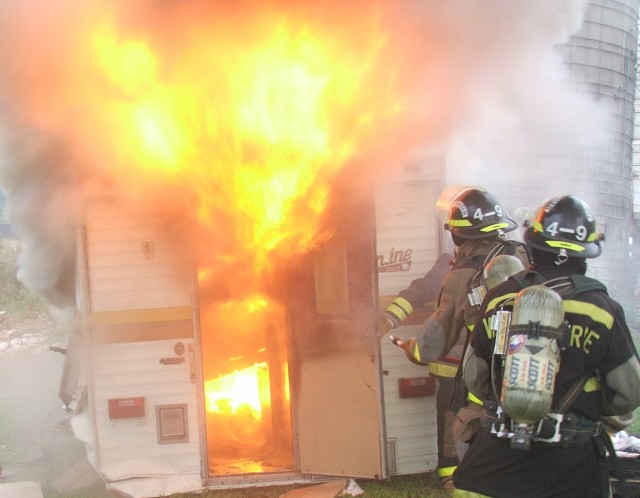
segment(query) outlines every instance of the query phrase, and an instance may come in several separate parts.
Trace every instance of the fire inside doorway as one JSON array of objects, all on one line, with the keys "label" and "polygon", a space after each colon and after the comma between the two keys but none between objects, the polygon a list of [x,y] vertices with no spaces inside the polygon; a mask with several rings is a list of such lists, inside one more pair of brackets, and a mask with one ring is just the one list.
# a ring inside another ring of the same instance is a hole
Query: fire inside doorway
[{"label": "fire inside doorway", "polygon": [[288,341],[285,324],[285,315],[280,305],[261,296],[253,296],[244,301],[232,301],[201,308],[200,317],[206,422],[208,469],[209,477],[239,474],[290,471],[294,469],[294,462],[288,366]]},{"label": "fire inside doorway", "polygon": [[260,474],[296,474],[349,475],[375,477],[384,476],[382,446],[384,440],[378,342],[375,330],[376,294],[372,197],[368,194],[356,195],[353,189],[335,192],[322,229],[328,235],[306,253],[279,261],[268,279],[244,279],[245,286],[222,286],[229,279],[216,279],[207,271],[200,268],[198,282],[198,311],[206,443],[207,476],[211,485],[222,480]]}]

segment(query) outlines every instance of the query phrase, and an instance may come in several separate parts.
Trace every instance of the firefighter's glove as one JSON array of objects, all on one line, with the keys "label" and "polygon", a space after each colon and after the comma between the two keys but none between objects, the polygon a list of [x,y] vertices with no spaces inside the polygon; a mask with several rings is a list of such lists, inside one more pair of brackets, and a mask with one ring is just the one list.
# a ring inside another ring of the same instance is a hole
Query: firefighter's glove
[{"label": "firefighter's glove", "polygon": [[402,342],[401,347],[404,349],[406,357],[413,363],[417,365],[423,366],[427,366],[429,364],[421,362],[417,346],[417,342],[416,338],[411,338]]},{"label": "firefighter's glove", "polygon": [[479,431],[481,428],[481,419],[483,412],[483,407],[473,402],[470,402],[458,410],[453,426],[453,435],[456,441],[459,441],[463,443],[469,443]]},{"label": "firefighter's glove", "polygon": [[390,331],[396,328],[399,324],[399,320],[389,312],[386,311],[380,314],[380,334],[382,338]]}]

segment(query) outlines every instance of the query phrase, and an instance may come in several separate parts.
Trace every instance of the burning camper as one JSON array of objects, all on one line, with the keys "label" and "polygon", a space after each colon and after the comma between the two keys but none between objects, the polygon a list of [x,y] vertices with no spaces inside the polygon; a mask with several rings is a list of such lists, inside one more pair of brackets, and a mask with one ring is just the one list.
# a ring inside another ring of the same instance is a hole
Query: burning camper
[{"label": "burning camper", "polygon": [[[397,168],[393,201],[375,191],[374,182],[390,164],[396,164],[437,119],[425,123],[427,99],[435,102],[430,112],[445,112],[436,104],[441,92],[425,93],[412,56],[425,45],[416,41],[414,17],[391,2],[365,2],[355,16],[351,5],[284,2],[197,2],[97,3],[91,6],[78,3],[31,16],[28,8],[16,11],[16,25],[24,29],[9,33],[26,52],[19,62],[28,78],[12,87],[23,120],[57,138],[73,167],[46,169],[65,188],[48,197],[75,232],[77,321],[69,346],[62,395],[72,413],[76,435],[86,443],[89,459],[110,487],[140,497],[211,487],[249,486],[257,482],[289,482],[333,475],[384,479],[391,473],[430,470],[429,443],[403,431],[404,423],[389,425],[382,399],[388,385],[396,402],[398,375],[426,386],[425,376],[403,366],[383,367],[377,330],[378,288],[376,261],[380,262],[384,292],[391,295],[436,260],[438,248],[435,221],[423,212],[434,204],[424,194],[441,188],[441,163]],[[416,213],[399,234],[376,209],[390,206]],[[417,418],[430,409],[429,389],[417,389],[402,401]],[[52,158],[40,150],[29,164],[40,166]],[[398,244],[402,245],[402,264],[385,265],[386,254],[397,260]],[[429,236],[414,236],[413,230],[426,226]],[[46,90],[31,81],[56,81]],[[56,46],[37,43],[41,33]],[[39,64],[59,55],[61,64]],[[406,439],[421,449],[405,451]],[[421,423],[421,439],[431,429]],[[400,462],[414,459],[407,469]]]},{"label": "burning camper", "polygon": [[374,222],[371,198],[356,196],[358,203],[342,199],[332,220],[332,237],[306,255],[290,260],[277,281],[270,282],[261,293],[234,294],[207,285],[207,272],[195,266],[188,248],[167,236],[155,219],[123,210],[114,197],[91,198],[79,239],[79,326],[87,361],[72,368],[83,368],[82,380],[75,384],[85,402],[76,406],[76,426],[84,417],[93,430],[88,444],[93,462],[110,486],[138,497],[209,487],[241,486],[263,482],[296,482],[313,475],[344,475],[374,478],[386,477],[380,358],[375,322],[376,308]]},{"label": "burning camper", "polygon": [[[78,233],[78,321],[69,348],[62,396],[75,414],[71,419],[77,436],[85,441],[89,458],[109,487],[134,496],[151,496],[202,489],[291,483],[341,476],[381,479],[393,473],[413,473],[432,469],[435,462],[434,424],[423,424],[434,410],[431,385],[424,372],[382,347],[377,332],[379,299],[376,257],[390,241],[398,242],[396,217],[391,210],[416,211],[406,219],[403,238],[416,252],[414,271],[420,272],[438,252],[435,219],[424,216],[423,195],[437,192],[440,183],[434,178],[387,188],[386,193],[336,188],[320,227],[324,239],[272,272],[269,281],[243,280],[244,286],[213,284],[214,272],[193,258],[197,252],[155,211],[134,210],[115,195],[88,197],[85,220]],[[382,291],[389,295],[410,276],[382,270]],[[417,226],[433,235],[417,242],[411,234]],[[246,267],[233,267],[228,279],[240,278]],[[374,208],[392,217],[393,227]],[[423,447],[407,452],[417,442]]]}]

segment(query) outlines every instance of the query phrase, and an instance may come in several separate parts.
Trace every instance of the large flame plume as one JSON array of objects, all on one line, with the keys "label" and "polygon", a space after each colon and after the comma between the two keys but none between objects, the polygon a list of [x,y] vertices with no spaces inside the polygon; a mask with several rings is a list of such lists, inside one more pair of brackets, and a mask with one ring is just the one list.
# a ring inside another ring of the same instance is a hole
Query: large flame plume
[{"label": "large flame plume", "polygon": [[[24,265],[58,251],[59,261],[50,279],[41,278],[36,287],[54,289],[70,265],[74,233],[70,230],[83,204],[63,205],[65,199],[74,199],[74,186],[98,185],[171,214],[172,226],[186,229],[182,240],[201,251],[210,272],[220,267],[247,268],[247,275],[268,273],[273,260],[305,250],[318,239],[319,222],[333,184],[343,176],[375,182],[390,176],[413,146],[443,145],[454,134],[488,117],[502,116],[499,107],[506,100],[508,110],[519,93],[532,91],[528,83],[550,57],[553,46],[579,25],[584,0],[558,3],[554,0],[495,0],[489,5],[465,1],[419,2],[412,0],[321,0],[305,2],[290,0],[139,0],[0,1],[0,112],[11,143],[4,155],[0,180],[9,194],[11,218],[24,236],[39,230],[45,239],[35,240]],[[59,216],[41,219],[31,213],[54,212]],[[37,135],[16,139],[25,131]]]},{"label": "large flame plume", "polygon": [[[414,112],[410,105],[410,88],[415,85],[404,49],[393,40],[391,28],[393,10],[387,2],[357,2],[341,9],[337,1],[304,6],[297,2],[157,2],[78,4],[51,13],[53,20],[42,13],[22,19],[30,29],[18,34],[28,44],[34,30],[63,40],[64,67],[43,67],[35,71],[56,79],[45,87],[21,89],[30,105],[21,111],[42,129],[53,130],[68,139],[87,168],[105,178],[119,194],[149,202],[157,209],[179,213],[182,227],[194,228],[198,245],[208,248],[199,256],[203,266],[243,268],[252,279],[270,271],[274,258],[304,253],[323,236],[319,227],[334,184],[343,169],[356,162]],[[64,18],[64,13],[74,14],[73,20]]]}]

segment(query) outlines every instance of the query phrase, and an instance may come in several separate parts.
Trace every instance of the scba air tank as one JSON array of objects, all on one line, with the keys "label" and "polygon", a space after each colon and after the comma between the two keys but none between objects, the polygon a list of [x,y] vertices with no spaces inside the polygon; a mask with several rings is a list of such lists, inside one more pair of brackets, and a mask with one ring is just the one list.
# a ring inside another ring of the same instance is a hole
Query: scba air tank
[{"label": "scba air tank", "polygon": [[560,367],[559,342],[548,331],[559,329],[564,319],[562,300],[559,294],[544,285],[534,285],[526,288],[519,292],[515,299],[512,314],[500,401],[503,411],[517,424],[534,424],[546,416],[551,409],[556,375]]}]

